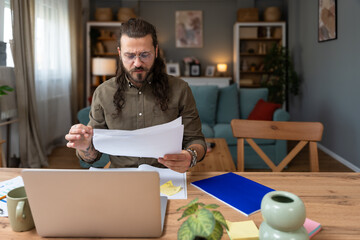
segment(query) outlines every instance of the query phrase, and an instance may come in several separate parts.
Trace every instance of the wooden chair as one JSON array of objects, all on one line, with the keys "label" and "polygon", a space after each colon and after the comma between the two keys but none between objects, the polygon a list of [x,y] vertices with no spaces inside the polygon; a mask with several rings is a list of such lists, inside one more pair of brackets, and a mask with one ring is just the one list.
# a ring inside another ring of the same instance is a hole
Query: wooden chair
[{"label": "wooden chair", "polygon": [[[307,143],[309,143],[310,149],[309,153],[310,157],[310,170],[313,172],[319,172],[319,167],[317,146],[317,142],[321,140],[323,131],[323,125],[319,122],[298,122],[266,121],[250,120],[232,119],[231,124],[233,134],[237,139],[237,165],[238,171],[244,171],[244,138],[255,151],[274,172],[281,172],[287,164],[294,158]],[[290,140],[297,140],[299,142],[283,160],[276,166],[254,141],[253,139],[267,139]]]}]

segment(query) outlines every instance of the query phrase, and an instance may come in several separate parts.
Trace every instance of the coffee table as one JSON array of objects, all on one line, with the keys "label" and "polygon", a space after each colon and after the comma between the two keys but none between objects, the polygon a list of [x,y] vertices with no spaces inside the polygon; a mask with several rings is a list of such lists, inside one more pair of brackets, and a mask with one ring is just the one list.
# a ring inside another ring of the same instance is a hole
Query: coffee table
[{"label": "coffee table", "polygon": [[219,172],[217,171],[226,172],[232,172],[236,171],[235,165],[232,159],[226,140],[223,138],[208,138],[207,137],[206,142],[215,143],[215,147],[211,149],[213,150],[212,151],[207,153],[204,159],[200,162],[194,167],[188,170],[191,172]]}]

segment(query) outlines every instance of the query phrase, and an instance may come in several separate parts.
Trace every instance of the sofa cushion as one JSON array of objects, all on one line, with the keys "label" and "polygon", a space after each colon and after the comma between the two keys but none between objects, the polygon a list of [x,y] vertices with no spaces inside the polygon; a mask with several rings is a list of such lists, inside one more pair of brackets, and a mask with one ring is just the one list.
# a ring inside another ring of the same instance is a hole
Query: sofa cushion
[{"label": "sofa cushion", "polygon": [[237,143],[237,139],[233,136],[232,129],[230,124],[216,124],[214,127],[214,134],[215,138],[225,138],[227,142],[227,144],[234,145],[238,144]]},{"label": "sofa cushion", "polygon": [[238,119],[239,117],[239,112],[238,93],[238,89],[237,84],[233,84],[231,85],[223,88],[219,88],[219,93],[217,109],[217,115],[216,122],[219,123],[230,123],[232,119]]},{"label": "sofa cushion", "polygon": [[196,86],[190,85],[196,104],[199,114],[202,123],[206,123],[210,125],[211,127],[215,124],[217,100],[218,98],[218,87],[209,85],[207,86]]},{"label": "sofa cushion", "polygon": [[260,99],[257,103],[252,111],[248,117],[249,120],[263,120],[272,121],[275,110],[281,108],[281,104],[278,104],[264,101],[263,99]]},{"label": "sofa cushion", "polygon": [[267,101],[268,93],[268,89],[266,88],[256,88],[252,89],[246,88],[240,88],[239,98],[240,100],[240,118],[243,119],[247,119],[249,115],[255,106],[259,99],[264,99],[262,100]]},{"label": "sofa cushion", "polygon": [[214,138],[214,132],[213,128],[208,125],[209,124],[203,123],[202,124],[202,132],[205,138]]}]

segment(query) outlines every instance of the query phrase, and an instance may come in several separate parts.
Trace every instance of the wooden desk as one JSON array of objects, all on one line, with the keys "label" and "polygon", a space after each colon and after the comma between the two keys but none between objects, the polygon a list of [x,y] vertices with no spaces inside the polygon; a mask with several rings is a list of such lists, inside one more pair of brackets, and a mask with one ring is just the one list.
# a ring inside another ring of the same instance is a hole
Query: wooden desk
[{"label": "wooden desk", "polygon": [[[360,235],[360,230],[359,226],[360,218],[359,212],[360,204],[360,173],[292,173],[282,172],[278,173],[268,172],[254,173],[250,172],[240,173],[243,176],[277,190],[282,190],[291,192],[299,196],[304,202],[306,207],[307,217],[316,221],[320,222],[323,228],[319,233],[312,238],[314,240],[358,240]],[[260,212],[254,214],[247,217],[238,212],[207,194],[189,184],[188,189],[188,200],[169,200],[165,222],[164,232],[161,239],[176,239],[177,232],[182,222],[176,220],[181,216],[182,212],[176,212],[177,208],[186,204],[197,197],[205,204],[215,203],[221,206],[218,209],[228,221],[236,221],[253,220],[259,228],[262,221],[262,217]],[[22,239],[46,239],[38,236],[35,229],[27,232],[17,233],[12,231],[7,218],[0,217],[0,239],[11,239],[15,240]],[[20,175],[20,169],[4,168],[0,170],[0,181],[6,180]],[[188,175],[188,183],[198,180],[221,174],[221,172],[212,173],[198,172],[190,172]],[[226,233],[222,239],[229,239]]]},{"label": "wooden desk", "polygon": [[236,169],[226,141],[224,138],[208,138],[207,137],[206,142],[215,143],[215,147],[213,148],[211,152],[208,152],[203,160],[204,161],[199,162],[196,166],[190,169],[191,172],[219,172],[217,171],[224,172],[232,172],[236,171]]}]

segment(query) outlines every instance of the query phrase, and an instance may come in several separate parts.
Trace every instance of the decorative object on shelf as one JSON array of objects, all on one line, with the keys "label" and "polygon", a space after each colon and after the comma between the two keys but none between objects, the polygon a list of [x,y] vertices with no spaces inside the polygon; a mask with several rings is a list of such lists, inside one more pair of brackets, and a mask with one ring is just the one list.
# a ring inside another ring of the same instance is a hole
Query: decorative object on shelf
[{"label": "decorative object on shelf", "polygon": [[254,63],[252,63],[250,67],[250,71],[253,72],[257,71],[256,70],[256,64]]},{"label": "decorative object on shelf", "polygon": [[218,63],[220,64],[217,64],[217,71],[219,76],[223,77],[227,75],[227,64],[222,63]]},{"label": "decorative object on shelf", "polygon": [[113,17],[112,10],[111,8],[96,8],[95,13],[95,20],[98,21],[112,21]]},{"label": "decorative object on shelf", "polygon": [[275,22],[280,20],[281,18],[281,11],[279,7],[275,7],[273,6],[271,7],[267,7],[264,12],[264,21],[271,22]]},{"label": "decorative object on shelf", "polygon": [[259,229],[259,235],[260,239],[265,240],[275,239],[282,240],[294,239],[299,240],[308,240],[309,238],[308,234],[306,230],[303,225],[305,221],[306,217],[306,213],[304,204],[302,200],[297,196],[289,192],[281,191],[273,191],[266,194],[263,198],[261,204],[261,212],[264,220],[261,225]]},{"label": "decorative object on shelf", "polygon": [[106,81],[106,76],[112,76],[116,74],[116,71],[117,63],[115,58],[99,58],[97,57],[92,59],[92,75],[97,76],[101,76],[102,78],[101,80],[97,77],[96,76],[94,83],[93,81],[93,86],[99,86],[102,80],[102,82]]},{"label": "decorative object on shelf", "polygon": [[269,101],[282,104],[286,99],[288,93],[298,95],[299,91],[300,80],[295,70],[292,62],[287,48],[274,44],[265,57],[264,62],[264,68],[265,72],[268,72],[267,79],[262,81],[262,86],[269,88]]},{"label": "decorative object on shelf", "polygon": [[101,43],[100,41],[96,43],[96,47],[94,53],[97,54],[104,54],[105,52],[105,48],[102,42]]},{"label": "decorative object on shelf", "polygon": [[196,58],[192,56],[190,57],[186,57],[183,59],[184,65],[184,76],[190,76],[190,64],[194,63],[199,64],[200,64],[199,60]]},{"label": "decorative object on shelf", "polygon": [[200,76],[201,74],[201,65],[197,63],[191,63],[190,66],[190,76]]},{"label": "decorative object on shelf", "polygon": [[271,27],[269,26],[267,27],[266,28],[266,38],[271,38]]},{"label": "decorative object on shelf", "polygon": [[248,66],[247,60],[243,60],[242,63],[242,65],[241,70],[244,71],[248,71],[249,67]]},{"label": "decorative object on shelf", "polygon": [[337,1],[335,0],[318,0],[319,7],[318,22],[318,42],[320,42],[337,39]]},{"label": "decorative object on shelf", "polygon": [[239,8],[237,12],[237,22],[254,22],[259,21],[259,13],[258,8]]},{"label": "decorative object on shelf", "polygon": [[205,76],[209,77],[213,77],[215,74],[215,66],[211,65],[209,66],[207,66],[205,72]]},{"label": "decorative object on shelf", "polygon": [[176,48],[201,48],[203,40],[203,28],[202,11],[176,11],[175,18],[175,24],[176,22],[175,30]]},{"label": "decorative object on shelf", "polygon": [[267,48],[266,44],[264,43],[259,43],[258,46],[258,54],[266,54]]},{"label": "decorative object on shelf", "polygon": [[136,13],[135,15],[134,9],[130,8],[122,7],[123,8],[119,8],[117,13],[117,17],[118,21],[122,22],[126,22],[131,18],[136,18]]},{"label": "decorative object on shelf", "polygon": [[245,27],[240,29],[240,39],[249,38],[257,38],[258,36],[258,27]]},{"label": "decorative object on shelf", "polygon": [[178,77],[179,75],[180,77],[180,68],[179,63],[166,63],[166,66],[167,74]]},{"label": "decorative object on shelf", "polygon": [[186,205],[177,209],[178,212],[182,209],[185,209],[182,215],[178,220],[178,221],[186,217],[189,217],[181,225],[178,231],[178,239],[211,239],[218,240],[222,238],[223,232],[223,228],[229,230],[225,219],[221,212],[213,210],[219,207],[217,204],[210,204],[206,205],[203,203],[198,202],[198,197]]}]

